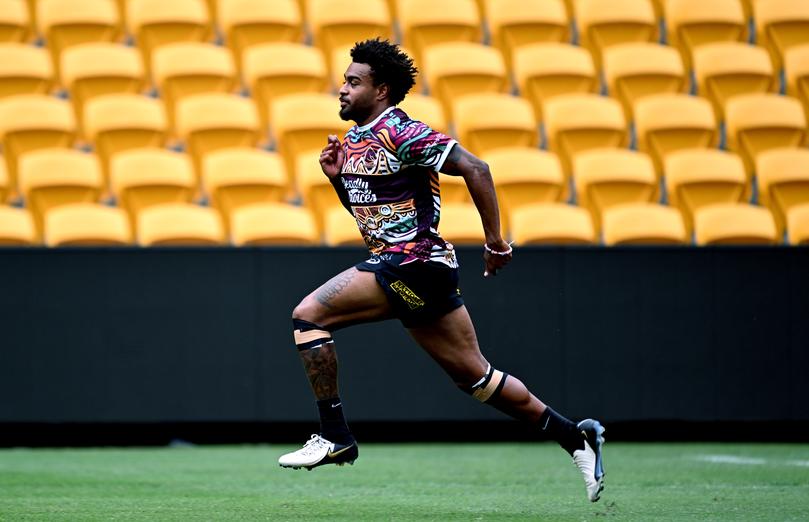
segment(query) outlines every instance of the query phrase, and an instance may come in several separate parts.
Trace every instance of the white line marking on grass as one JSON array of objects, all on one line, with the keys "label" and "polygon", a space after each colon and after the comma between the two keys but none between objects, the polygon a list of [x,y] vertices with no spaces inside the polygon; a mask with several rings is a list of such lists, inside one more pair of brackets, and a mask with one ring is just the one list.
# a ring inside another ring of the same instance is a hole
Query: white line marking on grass
[{"label": "white line marking on grass", "polygon": [[733,455],[702,455],[697,457],[697,460],[712,463],[739,465],[763,465],[767,463],[766,459],[739,456]]},{"label": "white line marking on grass", "polygon": [[809,467],[809,460],[793,460],[788,462],[789,465],[803,467]]}]

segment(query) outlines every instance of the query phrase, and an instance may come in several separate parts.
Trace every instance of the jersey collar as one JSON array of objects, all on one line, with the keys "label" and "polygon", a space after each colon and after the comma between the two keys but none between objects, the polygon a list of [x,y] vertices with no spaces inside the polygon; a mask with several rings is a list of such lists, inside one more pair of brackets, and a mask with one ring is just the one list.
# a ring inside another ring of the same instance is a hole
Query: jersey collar
[{"label": "jersey collar", "polygon": [[397,107],[395,106],[390,106],[381,113],[371,122],[362,126],[357,126],[356,129],[357,131],[362,132],[368,130],[378,123],[383,117]]}]

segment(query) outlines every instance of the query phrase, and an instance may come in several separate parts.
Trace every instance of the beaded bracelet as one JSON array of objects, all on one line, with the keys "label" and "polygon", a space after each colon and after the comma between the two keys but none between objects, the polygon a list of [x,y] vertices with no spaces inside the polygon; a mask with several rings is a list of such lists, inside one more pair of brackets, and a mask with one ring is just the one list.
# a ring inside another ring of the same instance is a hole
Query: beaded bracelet
[{"label": "beaded bracelet", "polygon": [[508,247],[509,247],[507,251],[496,251],[492,249],[485,243],[484,244],[484,248],[489,254],[494,255],[499,255],[504,256],[512,254],[513,249],[512,248],[513,241],[512,241],[508,243]]}]

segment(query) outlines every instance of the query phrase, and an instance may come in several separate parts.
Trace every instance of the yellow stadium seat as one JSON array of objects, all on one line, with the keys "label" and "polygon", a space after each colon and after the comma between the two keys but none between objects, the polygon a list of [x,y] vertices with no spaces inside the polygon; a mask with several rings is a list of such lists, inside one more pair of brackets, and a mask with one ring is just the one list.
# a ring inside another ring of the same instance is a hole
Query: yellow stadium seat
[{"label": "yellow stadium seat", "polygon": [[79,44],[64,51],[61,58],[61,83],[68,91],[78,119],[82,117],[85,103],[92,98],[106,94],[129,93],[139,93],[145,90],[144,70],[141,58],[136,49],[120,44],[103,42]]},{"label": "yellow stadium seat", "polygon": [[657,24],[652,4],[649,0],[576,0],[574,4],[580,44],[592,52],[596,65],[600,68],[602,52],[607,48],[616,44],[636,42],[652,42],[657,40],[658,34]]},{"label": "yellow stadium seat", "polygon": [[558,95],[544,103],[545,132],[548,140],[548,149],[559,154],[566,173],[570,172],[572,159],[578,152],[596,148],[623,147],[627,145],[628,137],[625,118],[620,103],[613,99],[592,94]]},{"label": "yellow stadium seat", "polygon": [[688,88],[685,71],[680,55],[674,48],[652,43],[631,43],[615,45],[605,50],[603,56],[603,68],[610,95],[622,102],[628,120],[632,120],[632,108],[634,103],[644,97],[653,95],[686,92]]},{"label": "yellow stadium seat", "polygon": [[219,17],[220,25],[226,44],[232,51],[238,67],[241,71],[241,60],[246,50],[252,46],[269,43],[290,42],[301,42],[303,38],[303,24],[299,8],[294,0],[277,0],[270,2],[263,0],[219,0]]},{"label": "yellow stadium seat", "polygon": [[0,99],[0,138],[9,179],[9,189],[13,198],[17,193],[17,161],[22,154],[37,149],[57,147],[70,147],[74,143],[76,126],[73,112],[69,102],[57,98],[39,94],[19,95]]},{"label": "yellow stadium seat", "polygon": [[3,9],[0,9],[0,42],[16,42],[20,43],[29,41],[35,32],[31,23],[29,13],[23,0],[4,0],[3,5]]},{"label": "yellow stadium seat", "polygon": [[48,94],[52,89],[54,81],[51,59],[46,50],[40,47],[13,42],[0,43],[0,98],[22,94]]},{"label": "yellow stadium seat", "polygon": [[738,42],[720,42],[701,46],[694,50],[693,59],[698,94],[712,101],[718,121],[724,119],[724,106],[730,98],[743,94],[760,93],[777,90],[777,83],[774,79],[772,64],[766,49]]},{"label": "yellow stadium seat", "polygon": [[232,56],[223,48],[212,44],[196,42],[181,42],[162,46],[154,50],[152,58],[152,77],[165,103],[170,126],[175,126],[176,105],[186,97],[206,93],[223,93],[234,92],[237,86],[236,71]]},{"label": "yellow stadium seat", "polygon": [[168,137],[167,119],[161,102],[153,98],[135,94],[111,94],[94,98],[85,104],[82,128],[83,127],[86,139],[92,143],[100,159],[105,179],[109,180],[110,159],[118,152],[145,147],[161,147],[166,144]]},{"label": "yellow stadium seat", "polygon": [[596,93],[599,89],[599,82],[591,54],[586,49],[568,44],[547,44],[532,44],[521,47],[515,51],[513,65],[514,76],[522,96],[530,100],[538,120],[543,117],[542,104],[552,97],[565,94],[586,93]]},{"label": "yellow stadium seat", "polygon": [[51,53],[57,77],[61,77],[60,71],[61,55],[64,50],[75,45],[91,42],[109,42],[121,40],[122,30],[115,0],[38,0],[37,7],[37,21],[40,32],[46,40],[46,46]]},{"label": "yellow stadium seat", "polygon": [[354,0],[309,0],[308,22],[313,38],[313,44],[320,48],[329,57],[333,50],[360,41],[372,38],[380,37],[384,39],[391,39],[393,35],[392,26],[392,19],[385,0],[364,0],[360,9]]},{"label": "yellow stadium seat", "polygon": [[740,154],[745,162],[749,181],[752,177],[756,157],[763,151],[774,148],[804,146],[807,140],[806,125],[806,117],[798,100],[790,97],[773,94],[752,94],[738,96],[729,100],[726,106],[727,148]]},{"label": "yellow stadium seat", "polygon": [[706,99],[682,94],[664,94],[647,97],[636,102],[634,108],[636,137],[638,150],[649,153],[653,158],[658,176],[662,175],[663,163],[667,155],[673,152],[684,149],[717,147],[719,137],[712,105]]},{"label": "yellow stadium seat", "polygon": [[665,179],[669,204],[681,210],[688,231],[693,230],[693,217],[695,212],[703,207],[714,204],[742,202],[747,191],[744,164],[738,155],[714,149],[693,149],[674,152],[665,158]]},{"label": "yellow stadium seat", "polygon": [[307,92],[320,93],[328,92],[329,86],[326,63],[322,51],[314,47],[296,43],[281,42],[256,45],[246,50],[243,59],[243,68],[244,80],[258,106],[263,129],[268,129],[270,109],[273,100],[287,95]]},{"label": "yellow stadium seat", "polygon": [[198,178],[201,172],[201,164],[205,155],[214,151],[232,147],[255,147],[261,142],[261,135],[257,111],[252,100],[233,94],[214,93],[189,96],[179,102],[177,110],[177,123],[178,135],[186,143],[186,149],[191,156]]},{"label": "yellow stadium seat", "polygon": [[497,49],[479,44],[464,42],[454,42],[452,43],[436,44],[425,50],[423,62],[426,76],[431,95],[439,99],[443,104],[445,113],[452,119],[452,104],[454,100],[466,95],[485,93],[507,93],[509,86],[504,60]]},{"label": "yellow stadium seat", "polygon": [[5,163],[0,162],[0,204],[5,203],[9,194],[9,182],[8,175]]},{"label": "yellow stadium seat", "polygon": [[137,217],[137,242],[143,246],[202,246],[223,245],[225,241],[225,231],[220,217],[214,209],[185,203],[152,206],[141,211]]},{"label": "yellow stadium seat", "polygon": [[458,175],[442,175],[439,180],[440,190],[440,195],[442,203],[452,204],[459,203],[471,203],[472,199],[465,181],[463,177]]},{"label": "yellow stadium seat", "polygon": [[615,206],[605,211],[603,217],[603,231],[604,243],[609,246],[624,245],[681,245],[688,242],[686,231],[682,217],[676,209],[666,206],[649,203],[643,204],[631,204]]},{"label": "yellow stadium seat", "polygon": [[478,94],[461,97],[454,101],[455,127],[460,140],[469,151],[478,156],[499,148],[517,146],[537,147],[539,139],[536,123],[530,103],[525,99],[505,94]]},{"label": "yellow stadium seat", "polygon": [[132,244],[132,232],[125,213],[122,209],[91,203],[80,203],[61,206],[47,212],[44,223],[44,242],[48,247],[102,246],[123,246]]},{"label": "yellow stadium seat", "polygon": [[780,238],[787,223],[787,217],[791,209],[796,206],[809,203],[809,149],[784,148],[767,150],[756,157],[756,170],[759,188],[759,202],[772,210]]},{"label": "yellow stadium seat", "polygon": [[96,156],[71,149],[44,149],[26,153],[19,159],[19,186],[27,206],[31,211],[38,231],[42,231],[45,216],[49,210],[66,204],[98,201],[101,195],[102,183],[101,169]]},{"label": "yellow stadium seat", "polygon": [[745,20],[746,21],[752,17],[753,11],[752,5],[755,0],[741,0],[741,4],[743,9]]},{"label": "yellow stadium seat", "polygon": [[37,236],[33,220],[28,210],[4,205],[0,205],[0,247],[29,246],[37,243]]},{"label": "yellow stadium seat", "polygon": [[687,71],[691,66],[691,57],[694,50],[701,45],[719,42],[747,41],[747,20],[740,0],[668,0],[665,6],[665,11],[669,44],[679,49]]},{"label": "yellow stadium seat", "polygon": [[399,26],[402,36],[402,43],[413,51],[413,55],[417,62],[422,63],[423,53],[427,48],[437,44],[451,42],[480,42],[482,38],[480,16],[474,0],[446,0],[442,2],[441,8],[437,9],[434,0],[399,0],[398,15]]},{"label": "yellow stadium seat", "polygon": [[509,222],[511,226],[511,237],[518,246],[532,245],[569,244],[596,244],[597,240],[590,214],[584,208],[560,203],[539,203],[531,205],[526,205],[512,211],[509,217]]},{"label": "yellow stadium seat", "polygon": [[486,16],[491,36],[492,44],[500,50],[506,62],[507,66],[511,67],[513,54],[521,47],[538,43],[559,42],[570,42],[570,25],[563,0],[486,0]]},{"label": "yellow stadium seat", "polygon": [[180,42],[201,42],[209,40],[212,36],[212,26],[204,0],[128,0],[126,20],[129,34],[134,36],[135,42],[142,54],[146,71],[151,71],[152,52],[157,48],[163,45]]},{"label": "yellow stadium seat", "polygon": [[447,241],[455,245],[469,245],[482,246],[485,241],[485,236],[479,212],[473,203],[447,203],[441,205],[439,229],[440,235]]},{"label": "yellow stadium seat", "polygon": [[113,157],[111,163],[111,188],[119,206],[126,211],[133,225],[135,224],[136,216],[145,208],[168,203],[191,203],[196,183],[191,162],[187,155],[158,148],[142,148],[120,152]]},{"label": "yellow stadium seat", "polygon": [[772,245],[778,242],[775,222],[769,210],[765,208],[744,204],[717,204],[700,208],[694,215],[695,236],[697,245]]},{"label": "yellow stadium seat", "polygon": [[296,175],[296,159],[298,155],[313,151],[320,152],[326,144],[328,135],[333,134],[338,136],[341,140],[350,124],[340,119],[336,97],[327,94],[306,93],[286,96],[273,103],[271,114],[271,131],[278,151],[284,157],[287,173],[293,181]]},{"label": "yellow stadium seat", "polygon": [[758,44],[768,48],[776,71],[780,70],[785,52],[792,46],[809,43],[809,3],[803,0],[758,0],[753,3],[753,11]]},{"label": "yellow stadium seat", "polygon": [[449,127],[448,122],[441,104],[436,98],[416,93],[410,93],[405,98],[398,106],[401,109],[413,119],[421,121],[425,123],[434,129],[445,134],[449,134]]},{"label": "yellow stadium seat", "polygon": [[295,181],[296,189],[304,204],[311,212],[319,230],[324,230],[328,214],[334,207],[346,212],[335,190],[327,176],[323,173],[318,160],[320,154],[318,150],[306,153],[300,154],[296,161],[296,174]]},{"label": "yellow stadium seat", "polygon": [[258,149],[244,148],[229,148],[210,153],[203,159],[202,180],[205,191],[209,196],[210,204],[222,214],[226,226],[230,225],[228,218],[238,209],[250,205],[261,203],[280,203],[287,193],[288,178],[284,169],[283,161],[278,154]]},{"label": "yellow stadium seat", "polygon": [[790,208],[787,217],[787,224],[788,240],[791,245],[809,245],[809,203],[798,205]]},{"label": "yellow stadium seat", "polygon": [[785,52],[784,63],[784,69],[786,80],[786,93],[791,96],[800,99],[804,106],[805,112],[809,119],[809,44],[793,46]]},{"label": "yellow stadium seat", "polygon": [[366,245],[362,235],[358,229],[358,225],[356,219],[342,207],[328,209],[324,219],[323,236],[325,244],[329,246],[358,246],[365,247]]},{"label": "yellow stadium seat", "polygon": [[240,207],[233,210],[229,218],[231,242],[236,246],[264,246],[273,245],[312,246],[320,243],[320,237],[311,214],[308,209],[288,204],[275,202],[276,203],[259,203]]},{"label": "yellow stadium seat", "polygon": [[652,202],[658,200],[658,185],[652,161],[648,155],[624,149],[595,149],[578,154],[572,164],[578,204],[591,212],[595,228],[599,231],[602,217],[607,210],[617,205]]},{"label": "yellow stadium seat", "polygon": [[494,150],[480,157],[490,166],[500,205],[500,219],[507,228],[510,214],[516,209],[526,205],[541,203],[560,202],[567,198],[568,187],[558,157],[552,153],[529,147],[513,147]]}]

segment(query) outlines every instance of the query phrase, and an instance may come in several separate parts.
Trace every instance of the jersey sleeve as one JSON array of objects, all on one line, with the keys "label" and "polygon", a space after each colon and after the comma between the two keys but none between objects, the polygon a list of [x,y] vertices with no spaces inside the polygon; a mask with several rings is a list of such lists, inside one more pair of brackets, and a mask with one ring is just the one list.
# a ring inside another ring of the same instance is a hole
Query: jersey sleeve
[{"label": "jersey sleeve", "polygon": [[403,112],[397,110],[389,122],[388,133],[392,150],[404,165],[410,165],[427,167],[439,172],[456,141],[453,138],[435,130],[421,121],[409,119]]}]

